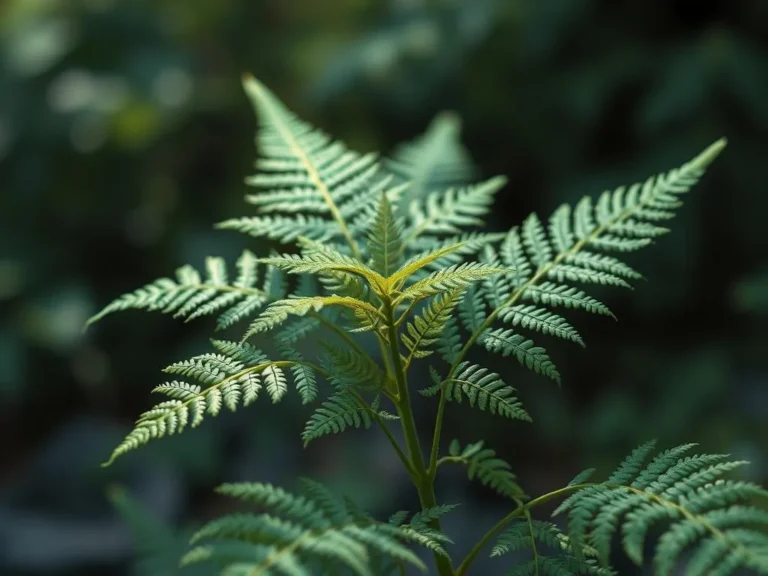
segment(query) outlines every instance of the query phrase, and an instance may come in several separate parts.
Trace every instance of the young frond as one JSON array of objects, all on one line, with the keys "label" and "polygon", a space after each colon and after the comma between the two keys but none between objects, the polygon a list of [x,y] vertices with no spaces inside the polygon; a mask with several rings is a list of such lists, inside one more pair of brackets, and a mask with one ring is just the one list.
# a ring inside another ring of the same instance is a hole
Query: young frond
[{"label": "young frond", "polygon": [[480,337],[480,343],[488,350],[492,352],[501,353],[504,357],[512,355],[525,367],[537,373],[548,377],[560,384],[561,377],[556,367],[550,359],[544,348],[537,346],[530,340],[510,329],[494,329],[484,332]]},{"label": "young frond", "polygon": [[396,148],[392,157],[385,162],[385,167],[400,179],[411,184],[400,202],[403,207],[409,206],[413,200],[421,200],[431,192],[464,185],[470,181],[475,172],[469,155],[460,142],[460,120],[454,113],[442,112],[435,117],[425,132],[413,141],[402,144]]},{"label": "young frond", "polygon": [[132,309],[156,310],[188,320],[216,313],[220,313],[217,329],[227,328],[264,306],[270,300],[270,292],[265,280],[258,288],[258,259],[246,249],[236,262],[237,273],[234,279],[230,280],[224,259],[211,257],[206,259],[204,276],[190,265],[183,266],[176,271],[176,280],[162,278],[132,292],[121,296],[87,321],[87,326],[114,312]]},{"label": "young frond", "polygon": [[340,306],[352,310],[361,323],[361,327],[367,329],[372,328],[377,319],[380,315],[377,309],[365,302],[349,297],[335,296],[298,297],[280,300],[269,305],[256,320],[252,322],[243,339],[244,340],[255,334],[271,330],[286,321],[290,315],[305,316],[311,313],[316,313],[328,306]]},{"label": "young frond", "polygon": [[741,567],[768,574],[768,508],[768,492],[751,483],[722,479],[723,475],[746,463],[741,461],[729,461],[725,455],[711,454],[684,456],[695,445],[685,444],[660,453],[648,462],[654,443],[646,443],[634,451],[605,482],[591,485],[574,494],[557,511],[567,508],[569,515],[569,531],[574,542],[585,542],[593,546],[602,561],[607,562],[613,537],[621,530],[623,548],[629,558],[639,565],[643,562],[647,534],[661,534],[655,547],[654,573],[663,576],[671,574],[685,552],[690,552],[685,574],[696,576],[711,574],[731,574]]},{"label": "young frond", "polygon": [[218,353],[200,355],[189,360],[176,363],[166,368],[166,372],[197,380],[206,387],[182,381],[170,381],[157,386],[152,392],[163,394],[169,398],[141,415],[130,433],[114,450],[104,466],[108,466],[118,457],[137,448],[153,439],[181,433],[188,427],[195,427],[202,423],[206,414],[217,417],[223,406],[234,412],[240,405],[247,406],[254,402],[263,388],[275,403],[281,400],[287,391],[287,379],[284,369],[290,368],[302,398],[311,398],[314,391],[314,377],[311,366],[295,360],[271,361],[259,350],[248,344],[214,340],[212,342]]},{"label": "young frond", "polygon": [[423,313],[407,324],[405,332],[401,336],[402,341],[410,354],[407,364],[410,363],[411,358],[424,358],[433,352],[428,348],[435,343],[444,332],[446,324],[449,320],[453,311],[459,302],[462,293],[461,289],[455,289],[437,296],[429,303]]},{"label": "young frond", "polygon": [[[380,180],[378,164],[374,154],[363,155],[350,151],[341,143],[332,141],[328,136],[296,117],[266,88],[253,77],[244,78],[244,88],[256,111],[260,122],[259,139],[260,157],[256,165],[258,174],[246,180],[248,184],[259,189],[258,193],[248,197],[248,201],[274,218],[281,217],[284,228],[288,228],[288,221],[293,221],[305,231],[317,227],[318,232],[303,235],[319,239],[328,239],[327,222],[335,226],[334,237],[340,237],[356,252],[358,248],[347,223],[353,215],[344,209],[346,203],[353,202],[363,196],[370,201],[369,191]],[[248,233],[270,235],[270,227],[261,222],[248,228]],[[323,223],[308,224],[307,213],[323,219]],[[272,233],[276,239],[285,240],[285,235]]]},{"label": "young frond", "polygon": [[399,297],[397,301],[419,301],[433,295],[453,290],[462,289],[472,283],[489,276],[505,273],[506,269],[493,268],[478,262],[467,262],[439,270],[405,288]]},{"label": "young frond", "polygon": [[347,570],[359,576],[375,576],[372,559],[382,557],[416,566],[422,570],[426,569],[422,561],[403,542],[413,540],[405,529],[388,523],[377,522],[366,515],[358,514],[337,502],[328,508],[329,501],[322,491],[303,485],[303,494],[295,495],[267,484],[237,484],[223,486],[219,492],[242,499],[257,506],[261,512],[232,514],[214,520],[201,528],[192,538],[193,549],[182,559],[182,565],[193,564],[202,560],[218,561],[224,568],[223,574],[264,574],[279,573],[308,575],[331,569],[334,574]]},{"label": "young frond", "polygon": [[309,254],[300,255],[292,254],[286,254],[281,256],[259,259],[259,262],[272,266],[292,274],[319,274],[335,272],[345,274],[355,275],[365,279],[371,286],[381,292],[384,284],[384,278],[366,265],[354,258],[328,248],[322,251],[314,250]]},{"label": "young frond", "polygon": [[515,389],[502,381],[499,375],[479,366],[465,361],[460,364],[452,377],[442,383],[446,399],[460,403],[466,398],[470,406],[508,418],[531,421],[530,417],[514,394]]},{"label": "young frond", "polygon": [[398,269],[402,260],[403,252],[402,226],[395,216],[386,195],[382,195],[379,201],[375,219],[371,230],[368,236],[368,247],[372,260],[373,269],[383,277],[388,277]]},{"label": "young frond", "polygon": [[511,467],[507,462],[496,457],[496,452],[489,448],[484,448],[484,442],[480,441],[473,444],[469,444],[462,449],[458,440],[453,440],[449,447],[449,454],[453,461],[458,461],[466,466],[469,480],[476,478],[484,485],[489,487],[504,497],[513,498],[522,498],[526,495],[516,481],[516,477],[511,471]]},{"label": "young frond", "polygon": [[462,228],[482,225],[484,221],[480,218],[488,212],[494,199],[495,193],[505,185],[506,178],[499,176],[482,183],[457,189],[452,187],[444,192],[433,192],[427,195],[424,200],[413,200],[408,208],[409,212],[406,231],[406,238],[411,240],[423,234],[439,235],[460,233]]}]

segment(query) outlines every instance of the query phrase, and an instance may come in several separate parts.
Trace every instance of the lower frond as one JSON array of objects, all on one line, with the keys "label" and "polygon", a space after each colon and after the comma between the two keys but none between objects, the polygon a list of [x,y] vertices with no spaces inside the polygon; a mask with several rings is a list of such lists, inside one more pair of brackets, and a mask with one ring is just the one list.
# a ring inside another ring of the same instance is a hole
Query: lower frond
[{"label": "lower frond", "polygon": [[403,542],[413,541],[410,530],[390,524],[378,522],[366,515],[355,513],[337,501],[329,507],[328,492],[316,483],[304,483],[302,494],[296,495],[267,484],[233,484],[224,486],[218,491],[242,499],[259,507],[261,513],[242,513],[228,515],[214,520],[201,528],[192,539],[194,547],[181,562],[186,566],[204,560],[218,561],[224,568],[223,574],[290,574],[309,575],[332,570],[334,574],[346,569],[359,576],[375,576],[374,562],[381,558],[414,565],[423,570],[427,569],[423,563]]},{"label": "lower frond", "polygon": [[[691,558],[686,570],[686,575],[729,574],[740,568],[755,570],[759,573],[768,573],[768,492],[751,483],[721,479],[723,475],[744,464],[739,461],[728,461],[725,455],[709,454],[681,457],[694,446],[687,444],[662,452],[647,464],[654,443],[647,443],[636,450],[625,460],[606,482],[585,488],[572,496],[559,509],[569,509],[569,530],[574,541],[592,544],[603,562],[607,562],[612,538],[621,529],[624,552],[637,564],[642,564],[647,534],[661,532],[654,554],[654,572],[660,576],[666,576],[672,573],[684,552],[691,552]],[[763,507],[756,506],[762,501]]]},{"label": "lower frond", "polygon": [[561,377],[556,367],[547,354],[545,349],[537,346],[530,340],[512,330],[494,329],[481,334],[479,341],[488,351],[500,353],[504,356],[513,355],[522,365],[540,374],[548,377],[560,384]]},{"label": "lower frond", "polygon": [[348,391],[340,391],[330,397],[317,408],[308,421],[302,434],[305,447],[313,440],[325,435],[343,432],[348,427],[358,428],[363,427],[367,429],[371,427],[371,409],[355,395]]}]

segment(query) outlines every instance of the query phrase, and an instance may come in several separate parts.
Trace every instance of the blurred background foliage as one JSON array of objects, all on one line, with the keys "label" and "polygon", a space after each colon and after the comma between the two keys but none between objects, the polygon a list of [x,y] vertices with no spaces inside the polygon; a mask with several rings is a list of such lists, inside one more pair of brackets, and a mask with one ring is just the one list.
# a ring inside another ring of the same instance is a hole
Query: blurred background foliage
[{"label": "blurred background foliage", "polygon": [[[213,222],[248,213],[242,179],[252,169],[255,120],[239,85],[242,72],[251,71],[301,116],[360,150],[390,152],[425,130],[437,113],[451,109],[461,120],[461,138],[479,176],[505,174],[510,178],[489,221],[489,229],[506,230],[534,210],[546,215],[559,204],[677,166],[723,134],[730,146],[691,198],[669,236],[633,259],[647,278],[634,293],[606,295],[620,322],[574,316],[588,344],[587,351],[544,340],[564,376],[563,390],[519,368],[510,377],[535,419],[533,427],[474,417],[468,410],[449,410],[446,438],[484,439],[512,463],[531,494],[557,487],[586,465],[611,466],[635,443],[657,436],[664,445],[691,441],[753,461],[747,474],[768,482],[768,330],[768,259],[764,225],[768,206],[763,162],[768,158],[768,5],[762,0],[699,3],[692,0],[307,0],[78,0],[7,0],[0,5],[0,306],[0,573],[12,575],[175,574],[170,556],[139,563],[140,551],[179,550],[179,530],[217,514],[225,504],[210,491],[217,482],[251,480],[286,484],[300,474],[326,480],[380,514],[415,506],[409,484],[379,434],[355,432],[302,449],[298,435],[308,411],[292,401],[274,407],[266,402],[183,435],[152,444],[105,471],[97,467],[144,407],[163,366],[202,350],[213,326],[204,319],[184,326],[160,315],[129,313],[111,318],[82,335],[84,320],[113,297],[214,253],[231,259],[247,245],[261,254],[270,249],[236,234],[212,233]],[[442,502],[470,501],[447,520],[461,550],[496,518],[499,503],[478,486],[467,487],[458,471],[446,474],[439,486]],[[427,424],[435,407],[425,400],[417,406]]]}]

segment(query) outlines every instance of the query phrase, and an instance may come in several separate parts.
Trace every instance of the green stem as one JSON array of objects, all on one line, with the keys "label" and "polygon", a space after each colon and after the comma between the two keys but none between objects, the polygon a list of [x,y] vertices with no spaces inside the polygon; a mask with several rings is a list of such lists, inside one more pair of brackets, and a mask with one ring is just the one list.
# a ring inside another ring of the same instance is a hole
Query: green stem
[{"label": "green stem", "polygon": [[467,571],[479,553],[492,538],[502,530],[513,520],[525,514],[531,509],[539,505],[559,497],[594,485],[586,482],[586,484],[576,484],[562,488],[538,497],[521,505],[500,520],[492,527],[488,530],[472,549],[455,572],[455,576],[463,576]]},{"label": "green stem", "polygon": [[[389,348],[390,358],[398,390],[398,401],[396,405],[398,410],[406,442],[409,458],[413,466],[411,477],[418,494],[422,509],[430,508],[437,505],[434,489],[433,476],[429,474],[426,468],[413,414],[407,382],[406,373],[399,350],[397,329],[391,301],[384,300],[384,309],[388,331]],[[435,553],[434,559],[439,576],[454,576],[453,569],[449,560],[443,556]],[[439,520],[432,523],[435,529],[440,529]]]}]

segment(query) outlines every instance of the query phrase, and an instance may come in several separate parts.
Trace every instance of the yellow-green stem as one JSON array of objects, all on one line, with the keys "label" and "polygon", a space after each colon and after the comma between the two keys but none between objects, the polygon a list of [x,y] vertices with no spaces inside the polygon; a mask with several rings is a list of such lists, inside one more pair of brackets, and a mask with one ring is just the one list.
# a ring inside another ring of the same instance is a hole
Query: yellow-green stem
[{"label": "yellow-green stem", "polygon": [[[402,361],[398,344],[398,334],[391,302],[387,300],[384,304],[384,311],[388,328],[388,334],[390,358],[398,390],[399,399],[397,403],[397,407],[408,451],[408,455],[413,467],[412,480],[417,490],[422,509],[433,507],[437,505],[434,489],[434,476],[427,471],[412,410],[405,369]],[[435,553],[434,559],[439,576],[453,576],[454,572],[449,560],[443,556]],[[439,521],[435,521],[433,525],[436,529],[440,529]]]}]

